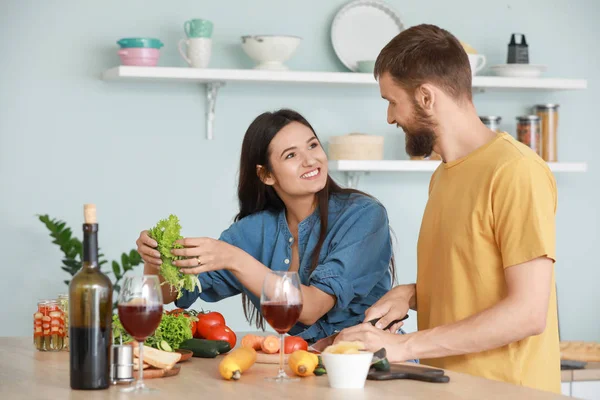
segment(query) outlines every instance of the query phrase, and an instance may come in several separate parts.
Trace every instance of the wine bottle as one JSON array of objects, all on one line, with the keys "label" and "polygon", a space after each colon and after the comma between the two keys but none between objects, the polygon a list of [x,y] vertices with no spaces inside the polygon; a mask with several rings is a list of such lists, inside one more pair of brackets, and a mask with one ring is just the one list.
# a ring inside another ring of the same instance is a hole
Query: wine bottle
[{"label": "wine bottle", "polygon": [[98,260],[98,225],[96,217],[96,207],[92,204],[84,204],[83,240],[83,252],[82,267],[75,275],[69,284],[69,313],[70,361],[70,385],[72,389],[92,390],[109,388],[110,379],[110,351],[112,339],[112,283],[108,277],[100,271]]}]

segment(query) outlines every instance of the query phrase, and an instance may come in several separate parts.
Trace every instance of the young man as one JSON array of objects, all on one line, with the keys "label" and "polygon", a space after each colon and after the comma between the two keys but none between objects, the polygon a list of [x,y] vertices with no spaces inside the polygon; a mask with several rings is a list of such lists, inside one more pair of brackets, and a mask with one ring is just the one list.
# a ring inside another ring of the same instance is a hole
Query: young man
[{"label": "young man", "polygon": [[375,71],[382,97],[389,102],[387,114],[388,123],[398,125],[406,133],[406,150],[409,155],[426,156],[434,151],[442,156],[443,161],[431,177],[428,197],[418,241],[418,264],[417,283],[395,287],[367,311],[365,321],[380,317],[379,328],[406,314],[409,308],[418,311],[418,332],[405,335],[393,335],[399,324],[386,331],[364,324],[343,330],[336,340],[362,340],[372,351],[385,346],[391,362],[418,358],[424,364],[553,392],[560,393],[560,366],[554,269],[555,253],[555,218],[557,195],[555,180],[546,163],[530,149],[507,134],[494,132],[481,123],[472,101],[469,59],[459,41],[447,31],[431,25],[418,25],[402,32],[382,50],[376,62]]}]

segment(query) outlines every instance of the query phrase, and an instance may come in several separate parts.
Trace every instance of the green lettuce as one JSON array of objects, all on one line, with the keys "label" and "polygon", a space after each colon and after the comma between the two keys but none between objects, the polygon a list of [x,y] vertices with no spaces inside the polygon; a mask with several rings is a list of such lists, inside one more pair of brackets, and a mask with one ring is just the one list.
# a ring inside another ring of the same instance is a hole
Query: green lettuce
[{"label": "green lettuce", "polygon": [[175,256],[170,252],[175,248],[183,248],[183,245],[174,242],[183,238],[180,234],[181,228],[178,217],[174,215],[170,215],[167,219],[160,220],[149,232],[149,236],[155,240],[158,244],[157,250],[160,252],[162,263],[160,269],[160,273],[163,277],[166,283],[176,290],[178,300],[182,295],[182,290],[194,291],[197,286],[201,292],[201,286],[198,277],[195,275],[182,273],[179,268],[173,265],[172,262],[184,257]]},{"label": "green lettuce", "polygon": [[[163,313],[160,323],[154,333],[145,340],[144,345],[160,349],[159,344],[162,340],[166,341],[173,350],[177,350],[184,341],[193,338],[190,319],[182,313],[175,315]],[[124,328],[117,314],[113,314],[112,326],[113,344],[117,345],[121,343],[121,336],[123,344],[135,340]]]}]

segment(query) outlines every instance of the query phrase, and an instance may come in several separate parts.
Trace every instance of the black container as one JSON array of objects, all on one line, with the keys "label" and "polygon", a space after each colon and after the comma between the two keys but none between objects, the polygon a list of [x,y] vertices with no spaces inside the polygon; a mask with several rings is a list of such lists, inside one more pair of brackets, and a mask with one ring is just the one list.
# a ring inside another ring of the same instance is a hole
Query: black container
[{"label": "black container", "polygon": [[[528,45],[524,34],[513,33],[508,47],[507,64],[528,64],[529,60]],[[521,35],[521,42],[516,44],[515,35]]]}]

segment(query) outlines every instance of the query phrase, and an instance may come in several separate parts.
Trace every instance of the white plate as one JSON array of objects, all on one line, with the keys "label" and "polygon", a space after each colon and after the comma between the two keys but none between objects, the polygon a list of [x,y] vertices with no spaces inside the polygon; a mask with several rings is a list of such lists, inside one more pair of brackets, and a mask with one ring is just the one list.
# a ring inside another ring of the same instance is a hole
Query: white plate
[{"label": "white plate", "polygon": [[353,71],[358,71],[357,62],[363,60],[375,60],[381,50],[391,39],[405,29],[399,15],[390,6],[379,0],[356,0],[347,4],[340,9],[334,18],[331,29],[331,39],[334,50],[339,59],[347,68]]},{"label": "white plate", "polygon": [[513,77],[534,78],[539,77],[546,69],[546,65],[520,64],[502,64],[498,65],[494,65],[489,67],[496,75],[506,77]]}]

